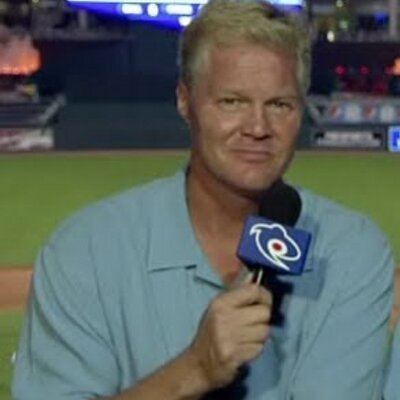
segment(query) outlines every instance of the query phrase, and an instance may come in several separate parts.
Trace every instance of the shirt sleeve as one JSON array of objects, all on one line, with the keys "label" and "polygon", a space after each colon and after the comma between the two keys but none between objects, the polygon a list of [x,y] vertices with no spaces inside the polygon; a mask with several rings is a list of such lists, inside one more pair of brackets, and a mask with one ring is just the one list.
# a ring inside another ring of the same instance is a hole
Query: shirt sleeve
[{"label": "shirt sleeve", "polygon": [[64,227],[42,250],[36,262],[26,319],[23,329],[17,354],[12,387],[13,398],[17,400],[36,400],[41,399],[76,400],[89,399],[116,394],[118,387],[118,366],[98,291],[89,235],[83,224]]},{"label": "shirt sleeve", "polygon": [[385,386],[384,396],[384,400],[398,400],[400,397],[400,321],[398,321],[392,344],[392,349],[390,362],[386,381]]},{"label": "shirt sleeve", "polygon": [[334,274],[327,274],[324,284],[334,294],[332,303],[324,318],[301,366],[298,380],[293,392],[292,400],[309,400],[313,399],[324,400],[380,400],[382,395],[383,374],[388,340],[388,323],[392,302],[394,263],[390,247],[381,232],[367,218],[360,223],[354,226],[348,235],[338,238],[335,244],[336,247],[327,263]]}]

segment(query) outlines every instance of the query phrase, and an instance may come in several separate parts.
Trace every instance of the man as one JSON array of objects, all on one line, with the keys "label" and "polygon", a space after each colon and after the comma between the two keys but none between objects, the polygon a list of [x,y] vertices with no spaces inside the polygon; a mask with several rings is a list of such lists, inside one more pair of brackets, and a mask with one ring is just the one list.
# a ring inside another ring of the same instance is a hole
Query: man
[{"label": "man", "polygon": [[[307,37],[294,23],[261,1],[212,0],[183,34],[180,53],[181,76],[177,90],[178,110],[190,127],[193,143],[188,167],[173,177],[159,180],[91,206],[66,222],[43,249],[37,261],[28,315],[17,358],[13,390],[16,400],[41,399],[198,399],[202,398],[284,400],[372,400],[380,396],[386,332],[390,309],[393,264],[387,243],[376,227],[367,219],[302,189],[289,188],[290,196],[276,196],[287,189],[281,179],[293,155],[309,79],[310,52]],[[314,238],[304,273],[301,277],[268,275],[267,289],[239,278],[247,271],[235,255],[245,220],[249,214],[257,214],[262,207],[270,215],[272,209],[283,208],[284,214],[292,214],[300,208],[293,224],[312,233]]]}]

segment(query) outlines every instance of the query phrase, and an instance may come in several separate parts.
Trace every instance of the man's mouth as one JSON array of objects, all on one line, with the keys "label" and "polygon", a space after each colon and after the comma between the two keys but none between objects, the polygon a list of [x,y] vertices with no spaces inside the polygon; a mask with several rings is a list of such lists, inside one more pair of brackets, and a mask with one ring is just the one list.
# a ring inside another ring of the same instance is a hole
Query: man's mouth
[{"label": "man's mouth", "polygon": [[251,162],[262,162],[270,159],[273,155],[271,151],[271,149],[259,148],[242,148],[238,149],[234,149],[233,151],[236,156],[246,161]]}]

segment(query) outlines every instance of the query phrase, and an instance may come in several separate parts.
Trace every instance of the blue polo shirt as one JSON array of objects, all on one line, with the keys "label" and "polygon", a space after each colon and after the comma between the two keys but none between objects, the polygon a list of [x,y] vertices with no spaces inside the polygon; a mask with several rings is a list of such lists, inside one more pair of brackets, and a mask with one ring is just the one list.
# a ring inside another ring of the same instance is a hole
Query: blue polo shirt
[{"label": "blue polo shirt", "polygon": [[[211,300],[226,289],[205,256],[194,234],[186,203],[184,171],[175,175],[128,191],[90,206],[67,220],[49,240],[40,253],[36,263],[28,311],[17,355],[13,384],[13,394],[16,400],[78,400],[109,396],[122,391],[181,353],[192,341],[201,317]],[[249,373],[243,383],[245,390],[236,398],[258,400],[377,400],[381,389],[388,319],[391,308],[393,261],[386,239],[370,220],[305,190],[299,190],[303,206],[297,226],[312,233],[313,240],[303,276],[285,276],[281,281],[292,289],[283,297],[281,307],[285,323],[272,327],[262,355],[249,365]]]}]

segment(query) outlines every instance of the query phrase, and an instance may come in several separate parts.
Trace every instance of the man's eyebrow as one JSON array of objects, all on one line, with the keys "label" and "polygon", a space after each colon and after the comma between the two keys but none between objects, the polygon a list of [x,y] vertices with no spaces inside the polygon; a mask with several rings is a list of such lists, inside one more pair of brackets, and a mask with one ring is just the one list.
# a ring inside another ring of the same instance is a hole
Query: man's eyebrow
[{"label": "man's eyebrow", "polygon": [[[266,103],[270,103],[276,101],[297,101],[302,102],[304,101],[303,97],[299,94],[287,93],[288,94],[284,93],[282,94],[276,95],[272,97],[265,100]],[[242,91],[239,89],[233,89],[225,88],[227,89],[222,89],[220,93],[219,92],[219,97],[230,96],[239,97],[245,99],[249,99],[252,97],[245,92],[246,91]]]},{"label": "man's eyebrow", "polygon": [[[245,97],[251,97],[244,91],[239,90],[241,89],[222,89],[221,92],[222,95],[233,95]],[[281,94],[283,95],[278,95],[271,97],[271,100],[282,99],[301,99],[302,97],[301,95],[291,94]]]},{"label": "man's eyebrow", "polygon": [[271,98],[271,100],[277,100],[288,99],[292,99],[297,100],[302,98],[302,96],[301,95],[291,94],[285,94],[281,95],[278,95]]},{"label": "man's eyebrow", "polygon": [[303,102],[303,97],[300,95],[278,95],[280,96],[276,96],[272,97],[265,101],[268,103],[276,101],[296,101]]},{"label": "man's eyebrow", "polygon": [[221,92],[222,95],[229,95],[242,97],[246,97],[246,94],[243,92],[239,90],[235,89],[222,89]]}]

